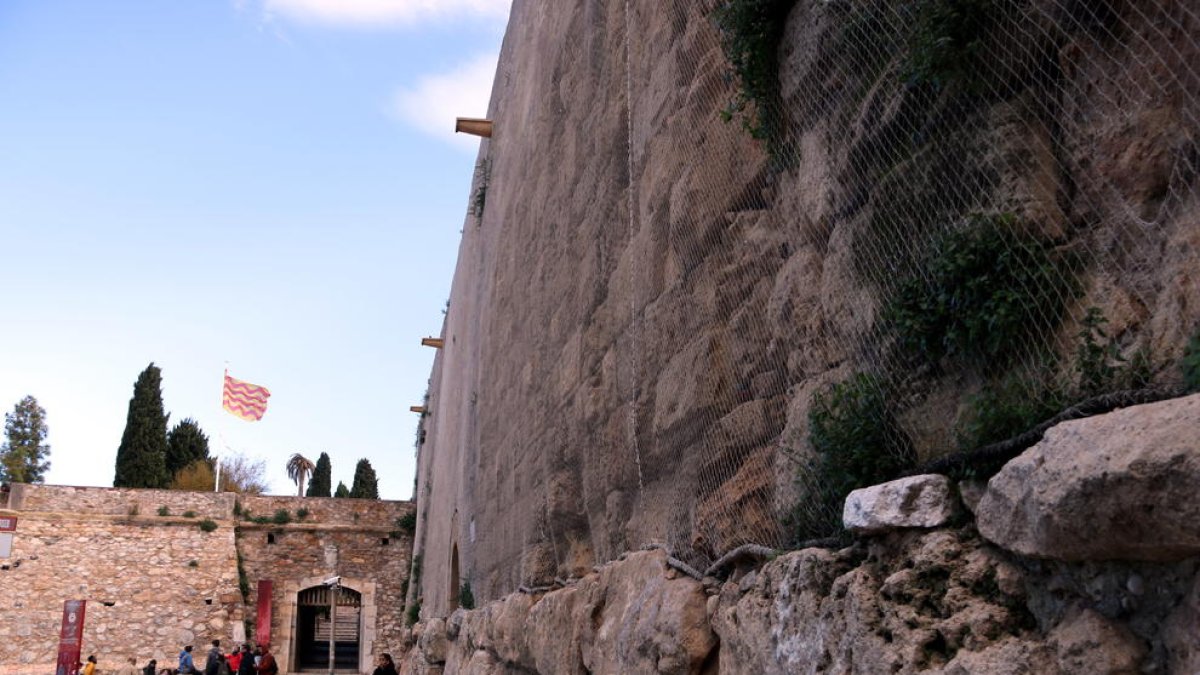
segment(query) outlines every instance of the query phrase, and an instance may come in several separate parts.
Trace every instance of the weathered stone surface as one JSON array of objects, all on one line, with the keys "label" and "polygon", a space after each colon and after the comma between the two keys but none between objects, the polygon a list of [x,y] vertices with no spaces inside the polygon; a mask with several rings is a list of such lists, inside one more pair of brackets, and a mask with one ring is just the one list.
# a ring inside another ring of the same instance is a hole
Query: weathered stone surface
[{"label": "weathered stone surface", "polygon": [[419,668],[443,658],[447,672],[507,672],[511,670],[544,673],[698,673],[716,646],[716,639],[707,620],[707,596],[701,583],[671,574],[662,551],[638,552],[578,581],[575,585],[541,595],[512,594],[463,615],[462,627],[454,638],[437,629],[446,648],[427,639],[429,627],[404,662],[404,672],[419,672]]},{"label": "weathered stone surface", "polygon": [[1184,398],[1133,407],[1090,418],[1064,423],[1049,430],[1042,441],[1005,466],[991,481],[977,511],[980,533],[1003,547],[1027,555],[1065,560],[1097,560],[1112,559],[1168,561],[1200,554],[1200,499],[1195,498],[1200,480],[1200,394]]},{"label": "weathered stone surface", "polygon": [[1055,651],[1063,673],[1137,673],[1146,652],[1145,644],[1124,627],[1118,625],[1091,609],[1083,609],[1069,616],[1049,634],[1049,644]]},{"label": "weathered stone surface", "polygon": [[[273,579],[272,642],[282,667],[288,670],[295,655],[293,628],[297,592],[332,576],[334,568],[326,553],[339,552],[338,568],[347,587],[362,593],[362,643],[369,652],[402,650],[401,588],[409,571],[411,538],[394,532],[396,519],[412,507],[405,502],[257,496],[162,490],[88,488],[41,485],[15,485],[6,515],[16,515],[19,522],[8,569],[0,570],[0,584],[11,603],[0,607],[0,671],[7,675],[42,675],[53,670],[64,599],[87,599],[84,641],[101,659],[100,669],[110,673],[132,655],[143,665],[151,657],[170,665],[183,644],[195,644],[203,663],[203,645],[213,638],[228,644],[245,633],[243,620],[255,617],[256,585],[260,579]],[[271,515],[283,508],[294,522],[261,524],[235,519],[234,504],[257,515]],[[244,572],[250,595],[244,603],[238,573]],[[217,527],[206,533],[198,525],[207,516]],[[157,516],[160,506],[174,515]]]},{"label": "weathered stone surface", "polygon": [[957,511],[957,501],[949,479],[942,475],[929,474],[903,478],[886,483],[852,491],[845,500],[843,514],[843,523],[846,529],[859,534],[876,534],[899,528],[930,528],[945,524]]}]

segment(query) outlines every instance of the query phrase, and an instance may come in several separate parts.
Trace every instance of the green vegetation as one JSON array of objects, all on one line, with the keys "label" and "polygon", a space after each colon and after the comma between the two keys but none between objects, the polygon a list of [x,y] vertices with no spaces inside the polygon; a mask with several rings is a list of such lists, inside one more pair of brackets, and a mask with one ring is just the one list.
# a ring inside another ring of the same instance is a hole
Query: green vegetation
[{"label": "green vegetation", "polygon": [[210,460],[208,439],[194,420],[190,418],[186,418],[171,429],[167,436],[167,443],[164,461],[165,467],[168,477],[174,478],[181,470],[199,460]]},{"label": "green vegetation", "polygon": [[333,496],[336,498],[346,498],[350,497],[350,491],[341,480],[338,484]]},{"label": "green vegetation", "polygon": [[170,511],[168,507],[164,505],[157,508],[157,515],[163,517],[170,516]]},{"label": "green vegetation", "polygon": [[237,518],[242,517],[243,513],[243,508],[240,499],[235,499],[232,512],[234,517]]},{"label": "green vegetation", "polygon": [[310,513],[309,509],[302,507],[296,511],[296,520],[305,520]]},{"label": "green vegetation", "polygon": [[411,626],[417,623],[420,618],[421,606],[421,602],[418,600],[407,608],[406,617],[407,625]]},{"label": "green vegetation", "polygon": [[271,519],[272,523],[281,525],[290,523],[292,520],[290,512],[286,509],[279,509],[275,511],[274,515]]},{"label": "green vegetation", "polygon": [[[240,549],[237,549],[237,564],[239,587],[243,602],[248,602],[250,594],[250,586],[244,566],[244,561]],[[251,633],[246,634],[251,636]]]},{"label": "green vegetation", "polygon": [[475,608],[475,599],[471,585],[470,580],[468,579],[462,582],[459,592],[459,606],[464,609],[470,610]]},{"label": "green vegetation", "polygon": [[883,315],[896,337],[901,350],[934,364],[944,356],[960,356],[975,363],[1004,365],[1016,347],[1033,339],[1035,330],[1052,328],[1061,320],[1064,300],[1074,294],[1073,285],[1057,264],[1050,243],[1020,233],[1012,216],[971,216],[968,227],[945,234],[936,241],[920,267],[924,271],[902,282]]},{"label": "green vegetation", "polygon": [[182,513],[182,517],[187,518],[195,518],[197,514],[193,511],[189,510]]},{"label": "green vegetation", "polygon": [[210,519],[204,519],[199,522],[198,525],[201,530],[205,532],[211,532],[216,530],[218,526],[216,522]]},{"label": "green vegetation", "polygon": [[491,159],[485,157],[478,162],[476,166],[476,187],[471,199],[471,215],[475,216],[479,222],[481,222],[486,204],[487,193],[490,180],[491,164]]},{"label": "green vegetation", "polygon": [[353,498],[372,499],[379,499],[378,483],[375,471],[368,460],[364,458],[359,460],[356,467],[352,485],[349,492],[349,496]]},{"label": "green vegetation", "polygon": [[308,478],[313,472],[315,468],[315,464],[310,460],[298,453],[293,453],[286,464],[286,468],[289,478],[297,484],[298,489],[297,496],[305,496],[305,484]]},{"label": "green vegetation", "polygon": [[917,4],[916,20],[908,50],[907,73],[911,81],[944,87],[954,83],[962,83],[974,90],[982,85],[979,73],[983,70],[982,55],[983,38],[997,18],[998,9],[996,0],[924,0]]},{"label": "green vegetation", "polygon": [[806,468],[810,502],[792,516],[798,540],[826,537],[840,532],[841,503],[852,490],[892,479],[915,460],[910,440],[897,425],[890,405],[888,388],[881,377],[859,372],[844,382],[835,384],[814,396],[809,414],[809,439],[816,456],[814,463]]},{"label": "green vegetation", "polygon": [[[1123,357],[1115,340],[1102,329],[1107,320],[1098,308],[1091,307],[1082,319],[1074,359],[1065,373],[1054,374],[1059,369],[1049,357],[1027,364],[986,385],[981,393],[970,399],[966,415],[957,432],[959,450],[971,450],[1010,439],[1030,430],[1066,409],[1096,396],[1126,390],[1143,388],[1150,384],[1153,368],[1147,351],[1139,350],[1130,358]],[[988,478],[1002,467],[1002,460],[999,464],[970,466],[967,470],[971,477]]]},{"label": "green vegetation", "polygon": [[1191,338],[1185,349],[1181,364],[1181,369],[1185,387],[1187,391],[1192,392],[1200,391],[1200,327]]},{"label": "green vegetation", "polygon": [[309,497],[331,497],[331,461],[328,453],[322,451],[317,461],[306,494]]},{"label": "green vegetation", "polygon": [[730,122],[736,115],[752,137],[766,142],[768,151],[774,159],[781,160],[786,133],[780,93],[778,51],[783,37],[786,19],[796,0],[725,0],[714,9],[713,18],[719,31],[722,47],[739,87],[735,96],[722,113],[722,118]]},{"label": "green vegetation", "polygon": [[138,376],[128,410],[126,424],[116,458],[113,487],[156,488],[166,488],[170,481],[165,462],[167,450],[167,415],[164,411],[161,392],[161,370],[152,363]]},{"label": "green vegetation", "polygon": [[395,520],[395,525],[399,531],[411,535],[415,534],[417,522],[417,518],[415,510],[406,513]]},{"label": "green vegetation", "polygon": [[257,516],[250,518],[250,521],[256,524],[270,524],[272,521],[272,517],[263,515],[265,516]]},{"label": "green vegetation", "polygon": [[6,441],[0,448],[0,482],[40,483],[44,481],[44,475],[51,463],[47,460],[50,452],[50,445],[43,444],[49,432],[46,423],[46,412],[33,396],[26,396],[15,405],[13,412],[5,414],[5,427]]}]

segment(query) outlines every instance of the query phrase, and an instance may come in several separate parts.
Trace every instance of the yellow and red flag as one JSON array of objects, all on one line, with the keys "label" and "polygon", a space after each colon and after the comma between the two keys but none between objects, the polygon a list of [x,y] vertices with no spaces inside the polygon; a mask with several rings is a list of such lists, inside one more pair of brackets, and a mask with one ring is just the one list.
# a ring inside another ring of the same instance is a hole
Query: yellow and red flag
[{"label": "yellow and red flag", "polygon": [[246,421],[259,421],[265,413],[270,392],[267,388],[233,378],[226,372],[224,377],[223,400],[224,409],[234,415]]}]

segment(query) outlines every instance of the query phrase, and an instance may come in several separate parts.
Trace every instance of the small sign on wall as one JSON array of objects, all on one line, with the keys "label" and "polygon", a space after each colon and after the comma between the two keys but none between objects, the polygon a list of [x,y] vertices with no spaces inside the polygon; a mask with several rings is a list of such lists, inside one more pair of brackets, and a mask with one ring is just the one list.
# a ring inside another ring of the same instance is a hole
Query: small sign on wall
[{"label": "small sign on wall", "polygon": [[9,532],[0,532],[0,559],[6,559],[11,557],[12,542],[13,540],[13,534]]},{"label": "small sign on wall", "polygon": [[0,532],[15,532],[17,524],[17,517],[13,516],[0,516]]}]

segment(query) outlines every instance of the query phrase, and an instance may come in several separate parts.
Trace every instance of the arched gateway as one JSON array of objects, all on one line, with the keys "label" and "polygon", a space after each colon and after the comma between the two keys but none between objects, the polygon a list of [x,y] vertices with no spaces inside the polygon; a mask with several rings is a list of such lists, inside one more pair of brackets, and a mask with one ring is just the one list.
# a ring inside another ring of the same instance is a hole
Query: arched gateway
[{"label": "arched gateway", "polygon": [[373,663],[372,655],[375,637],[376,595],[375,582],[343,577],[337,598],[335,625],[330,622],[331,589],[323,584],[324,578],[310,578],[286,584],[280,626],[284,632],[277,639],[278,644],[275,652],[285,672],[328,672],[329,638],[332,629],[335,640],[335,667],[339,670],[368,673]]}]

